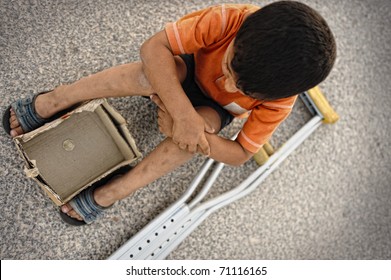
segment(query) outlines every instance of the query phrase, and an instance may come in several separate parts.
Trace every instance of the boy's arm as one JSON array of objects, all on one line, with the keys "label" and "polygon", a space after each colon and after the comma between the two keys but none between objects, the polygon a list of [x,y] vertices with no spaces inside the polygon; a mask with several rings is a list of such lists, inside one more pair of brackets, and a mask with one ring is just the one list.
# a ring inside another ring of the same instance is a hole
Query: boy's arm
[{"label": "boy's arm", "polygon": [[199,148],[204,155],[209,155],[210,151],[210,147],[205,135],[206,125],[202,117],[197,114],[183,90],[177,74],[175,62],[165,31],[160,31],[149,39],[142,45],[140,53],[144,72],[148,80],[166,107],[173,120],[172,139],[180,148],[193,153]]},{"label": "boy's arm", "polygon": [[[208,141],[211,149],[210,157],[217,161],[225,163],[231,165],[241,165],[252,157],[255,154],[243,148],[239,142],[226,139],[219,136],[215,134],[205,133],[207,141]],[[168,137],[172,138],[172,125],[173,121],[162,102],[159,98],[155,96],[151,96],[151,100],[158,106],[158,120],[159,128],[162,133]]]},{"label": "boy's arm", "polygon": [[240,143],[227,139],[221,137],[215,134],[206,133],[206,137],[208,141],[211,148],[211,152],[209,157],[217,161],[222,162],[226,164],[237,166],[241,165],[250,159],[254,154],[248,151],[242,147]]}]

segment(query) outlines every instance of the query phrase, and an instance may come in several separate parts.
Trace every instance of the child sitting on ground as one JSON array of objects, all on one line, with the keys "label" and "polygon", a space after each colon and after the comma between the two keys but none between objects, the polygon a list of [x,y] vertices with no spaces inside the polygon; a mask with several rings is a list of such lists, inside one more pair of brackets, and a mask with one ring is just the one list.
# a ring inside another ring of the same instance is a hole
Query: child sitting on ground
[{"label": "child sitting on ground", "polygon": [[[220,5],[207,8],[187,15],[175,22],[167,24],[164,30],[159,32],[146,41],[141,48],[141,61],[117,66],[84,78],[72,84],[59,86],[52,91],[14,102],[5,113],[3,120],[4,129],[13,137],[32,130],[46,123],[57,113],[83,101],[99,98],[131,96],[138,95],[150,97],[158,106],[158,121],[161,132],[168,136],[158,146],[135,167],[125,174],[100,187],[87,189],[61,208],[60,213],[65,222],[75,225],[89,224],[104,212],[105,208],[130,195],[138,189],[161,177],[187,161],[197,152],[201,153],[218,161],[233,165],[240,165],[252,157],[271,136],[280,123],[289,115],[298,94],[315,86],[324,80],[332,69],[336,56],[336,45],[332,34],[326,22],[316,11],[304,4],[292,1],[279,1],[260,8],[253,5]],[[222,138],[216,134],[233,120],[234,116],[248,118],[235,141]]]}]

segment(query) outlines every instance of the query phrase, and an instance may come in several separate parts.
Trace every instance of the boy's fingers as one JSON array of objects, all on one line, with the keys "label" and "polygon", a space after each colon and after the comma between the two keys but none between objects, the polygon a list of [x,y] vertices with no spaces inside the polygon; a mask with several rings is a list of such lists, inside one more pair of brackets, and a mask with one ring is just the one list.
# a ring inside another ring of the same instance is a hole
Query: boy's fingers
[{"label": "boy's fingers", "polygon": [[210,154],[210,147],[208,142],[204,136],[199,143],[198,145],[199,145],[201,151],[205,156],[209,156]]},{"label": "boy's fingers", "polygon": [[182,143],[178,143],[180,144],[178,145],[181,150],[186,150],[187,149],[187,145]]},{"label": "boy's fingers", "polygon": [[188,151],[192,154],[196,153],[197,149],[197,145],[192,145],[194,146],[188,146]]},{"label": "boy's fingers", "polygon": [[158,96],[159,95],[154,94],[149,96],[151,97],[150,98],[162,111],[166,112],[166,109],[162,101],[161,100]]},{"label": "boy's fingers", "polygon": [[162,109],[161,110],[159,106],[158,109],[158,118],[163,118],[165,113]]}]

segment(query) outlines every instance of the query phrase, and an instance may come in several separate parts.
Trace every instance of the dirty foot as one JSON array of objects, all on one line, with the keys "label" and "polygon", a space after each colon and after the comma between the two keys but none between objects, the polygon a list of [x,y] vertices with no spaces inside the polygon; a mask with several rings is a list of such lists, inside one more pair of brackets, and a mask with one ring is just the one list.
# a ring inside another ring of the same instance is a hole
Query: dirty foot
[{"label": "dirty foot", "polygon": [[[35,109],[36,114],[39,118],[44,119],[48,118],[52,116],[57,112],[55,107],[53,104],[52,99],[51,92],[41,94],[37,96],[33,105]],[[13,137],[23,134],[24,132],[15,113],[13,109],[11,107],[10,112],[10,121],[9,119],[11,131],[10,129],[10,135]]]},{"label": "dirty foot", "polygon": [[[98,188],[93,192],[93,199],[95,203],[99,207],[106,208],[112,205],[121,198],[123,197],[119,190],[120,190],[119,186],[123,185],[122,180],[122,176],[117,176],[108,183]],[[81,215],[74,210],[70,202],[69,202],[61,207],[61,211],[71,217],[80,221],[84,221]]]},{"label": "dirty foot", "polygon": [[[57,113],[71,106],[76,103],[76,101],[68,100],[66,92],[65,92],[67,88],[66,85],[61,85],[52,91],[39,94],[33,100],[34,104],[31,104],[35,113],[30,111],[30,116],[35,115],[40,119],[44,121],[49,118],[54,116]],[[9,118],[10,126],[10,135],[13,137],[23,134],[29,131],[23,131],[20,121],[12,108],[10,110],[10,120]],[[32,110],[29,107],[28,110]]]}]

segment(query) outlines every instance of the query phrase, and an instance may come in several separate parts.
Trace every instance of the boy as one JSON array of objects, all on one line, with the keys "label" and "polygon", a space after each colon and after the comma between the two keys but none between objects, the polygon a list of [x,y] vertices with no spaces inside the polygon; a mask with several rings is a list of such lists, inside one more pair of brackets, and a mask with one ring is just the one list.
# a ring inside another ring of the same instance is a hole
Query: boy
[{"label": "boy", "polygon": [[[121,177],[116,177],[106,184],[96,189],[90,188],[82,192],[70,202],[61,207],[60,213],[65,222],[75,225],[91,224],[108,207],[169,172],[187,161],[197,152],[231,165],[239,165],[250,159],[269,138],[277,127],[289,114],[299,93],[313,87],[323,81],[330,72],[336,58],[336,48],[333,36],[325,20],[316,12],[304,4],[291,1],[283,1],[270,4],[260,9],[252,5],[224,5],[211,7],[188,15],[173,23],[168,23],[165,28],[146,41],[141,48],[141,62],[131,63],[114,67],[82,79],[72,84],[59,86],[52,91],[14,102],[5,113],[2,124],[12,137],[32,130],[40,126],[62,111],[80,102],[96,98],[140,95],[149,97],[157,104],[159,129],[167,136],[143,161]],[[219,137],[217,133],[232,121],[233,117],[248,117],[237,139],[233,141]]]}]

